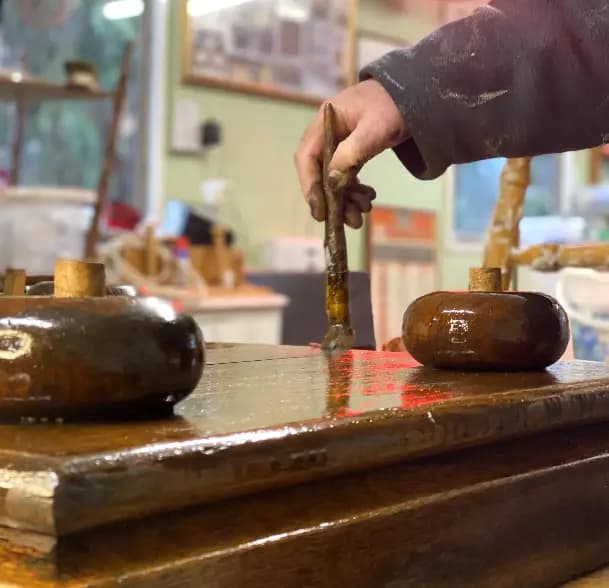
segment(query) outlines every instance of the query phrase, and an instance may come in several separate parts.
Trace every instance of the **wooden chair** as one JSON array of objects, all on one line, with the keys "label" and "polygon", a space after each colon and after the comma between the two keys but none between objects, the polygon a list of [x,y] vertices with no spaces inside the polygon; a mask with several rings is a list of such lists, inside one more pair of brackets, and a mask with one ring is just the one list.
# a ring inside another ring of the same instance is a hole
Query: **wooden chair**
[{"label": "wooden chair", "polygon": [[[530,266],[537,271],[554,272],[567,267],[576,267],[609,270],[609,244],[564,245],[554,244],[542,244],[520,249],[520,232],[519,227],[523,214],[523,207],[527,189],[530,183],[531,158],[514,158],[507,160],[501,175],[500,190],[490,227],[486,239],[483,256],[482,267],[500,267],[502,272],[502,286],[505,291],[515,285],[516,270],[517,266]],[[383,344],[383,351],[406,351],[400,337]]]},{"label": "wooden chair", "polygon": [[526,192],[530,182],[530,172],[531,158],[515,158],[508,160],[501,174],[500,192],[486,240],[483,257],[483,267],[499,267],[502,271],[502,284],[504,289],[514,286],[515,270],[518,266],[529,266],[538,271],[554,272],[567,267],[576,267],[609,270],[609,244],[562,245],[556,244],[542,244],[520,249],[520,233],[519,228]]}]

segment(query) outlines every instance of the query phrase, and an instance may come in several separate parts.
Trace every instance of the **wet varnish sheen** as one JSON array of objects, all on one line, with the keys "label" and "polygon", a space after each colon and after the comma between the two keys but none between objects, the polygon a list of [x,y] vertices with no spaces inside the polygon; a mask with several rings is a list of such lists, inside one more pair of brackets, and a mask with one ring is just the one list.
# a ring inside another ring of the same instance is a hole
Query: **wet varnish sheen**
[{"label": "wet varnish sheen", "polygon": [[609,366],[580,362],[557,364],[546,372],[473,374],[440,371],[419,367],[406,354],[353,351],[329,358],[315,349],[254,346],[222,346],[210,349],[206,371],[196,391],[176,407],[176,417],[144,421],[74,424],[0,425],[0,488],[4,488],[3,524],[53,535],[61,535],[111,522],[140,517],[224,498],[308,481],[500,440],[609,418]]},{"label": "wet varnish sheen", "polygon": [[471,292],[437,292],[421,297],[411,304],[405,313],[402,328],[404,344],[410,353],[422,364],[444,369],[517,371],[522,370],[542,370],[560,359],[566,348],[569,340],[569,327],[567,315],[559,304],[551,297],[544,294],[528,292]]},{"label": "wet varnish sheen", "polygon": [[173,405],[188,395],[195,387],[203,371],[204,351],[201,332],[193,318],[176,314],[169,304],[156,299],[117,295],[83,298],[64,298],[30,295],[0,297],[0,420],[5,422],[25,418],[44,420],[59,418],[79,420],[95,418],[121,418],[171,414]]}]

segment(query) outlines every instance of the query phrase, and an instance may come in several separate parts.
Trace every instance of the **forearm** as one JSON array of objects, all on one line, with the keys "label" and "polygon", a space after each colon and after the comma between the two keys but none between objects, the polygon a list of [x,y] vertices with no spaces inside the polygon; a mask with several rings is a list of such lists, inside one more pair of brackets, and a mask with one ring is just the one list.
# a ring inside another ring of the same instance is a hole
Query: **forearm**
[{"label": "forearm", "polygon": [[609,133],[609,0],[496,0],[468,18],[443,27],[412,48],[393,52],[363,70],[362,79],[373,77],[383,85],[399,107],[411,133],[411,138],[395,149],[396,153],[413,174],[424,179],[436,178],[450,165],[498,156],[513,157],[580,149],[601,144]]}]

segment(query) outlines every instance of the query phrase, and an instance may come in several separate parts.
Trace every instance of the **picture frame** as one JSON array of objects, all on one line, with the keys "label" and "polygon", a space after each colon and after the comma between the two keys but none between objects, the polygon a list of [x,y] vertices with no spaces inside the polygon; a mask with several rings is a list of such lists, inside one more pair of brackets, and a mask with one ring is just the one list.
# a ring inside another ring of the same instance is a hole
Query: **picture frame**
[{"label": "picture frame", "polygon": [[347,86],[353,81],[357,0],[278,0],[271,2],[264,0],[233,0],[222,7],[216,0],[182,0],[183,35],[184,41],[182,55],[183,83],[201,85],[314,105],[318,105]]}]

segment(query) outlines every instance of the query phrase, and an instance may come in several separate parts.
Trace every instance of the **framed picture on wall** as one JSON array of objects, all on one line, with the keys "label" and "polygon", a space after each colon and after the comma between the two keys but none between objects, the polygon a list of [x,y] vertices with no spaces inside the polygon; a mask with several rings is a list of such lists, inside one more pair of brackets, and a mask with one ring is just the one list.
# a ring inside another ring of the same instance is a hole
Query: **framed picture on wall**
[{"label": "framed picture on wall", "polygon": [[383,345],[400,334],[403,313],[411,302],[420,296],[437,289],[437,220],[435,212],[406,208],[375,206],[368,216],[366,226],[368,268],[371,278],[371,291],[375,330],[375,338],[379,347]]},{"label": "framed picture on wall", "polygon": [[185,83],[200,84],[313,104],[317,104],[338,92],[353,80],[354,36],[357,0],[233,0],[221,3],[216,0],[183,0],[184,37],[183,58],[183,74]]},{"label": "framed picture on wall", "polygon": [[355,63],[356,70],[355,77],[361,69],[386,54],[394,50],[407,46],[407,43],[398,39],[367,32],[359,32],[357,39],[357,53]]}]

